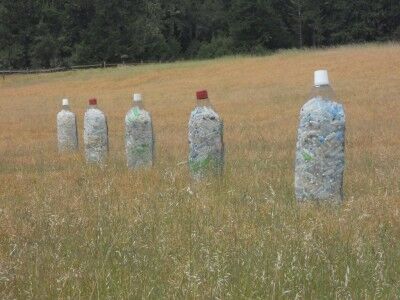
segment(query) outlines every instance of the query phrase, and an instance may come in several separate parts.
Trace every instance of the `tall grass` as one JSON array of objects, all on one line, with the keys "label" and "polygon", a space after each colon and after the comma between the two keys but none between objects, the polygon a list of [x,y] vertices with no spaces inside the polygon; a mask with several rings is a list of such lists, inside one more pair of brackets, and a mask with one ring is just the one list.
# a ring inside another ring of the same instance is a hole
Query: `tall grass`
[{"label": "tall grass", "polygon": [[[277,299],[366,298],[400,298],[400,205],[399,192],[400,72],[400,45],[334,48],[330,50],[283,53],[266,57],[235,58],[212,61],[109,70],[96,70],[46,75],[13,76],[0,83],[0,299],[51,298],[91,299],[98,298],[273,298]],[[341,206],[297,205],[293,193],[294,151],[299,108],[307,100],[313,69],[328,68],[335,88],[345,106],[347,117],[347,162],[345,184],[345,203]],[[187,177],[187,123],[195,90],[208,87],[213,104],[225,121],[226,167],[224,178],[195,185]],[[111,150],[108,167],[86,166],[81,154],[60,157],[56,150],[55,116],[63,96],[69,96],[73,110],[78,114],[80,135],[86,99],[97,95],[101,107],[109,117]],[[130,105],[130,95],[135,90],[145,93],[145,106],[152,112],[157,140],[157,165],[153,170],[131,173],[125,167],[123,141],[123,117]]]}]

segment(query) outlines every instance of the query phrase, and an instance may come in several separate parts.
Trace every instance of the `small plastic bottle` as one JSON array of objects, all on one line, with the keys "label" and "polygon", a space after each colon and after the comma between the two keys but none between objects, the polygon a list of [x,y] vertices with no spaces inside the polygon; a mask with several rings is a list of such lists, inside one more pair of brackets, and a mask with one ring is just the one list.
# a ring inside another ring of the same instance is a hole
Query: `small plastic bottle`
[{"label": "small plastic bottle", "polygon": [[296,155],[295,180],[295,193],[298,201],[314,200],[317,201],[330,201],[339,202],[343,200],[343,179],[345,163],[345,114],[342,104],[338,103],[334,92],[329,82],[328,72],[324,70],[315,71],[315,81],[310,100],[302,107],[300,114],[300,122],[298,132]]},{"label": "small plastic bottle", "polygon": [[213,109],[209,100],[207,90],[197,92],[197,103],[196,108],[192,111],[189,123],[189,167],[192,178],[196,180],[200,180],[204,178],[209,174],[218,176],[222,175],[224,163],[223,123],[219,116]]},{"label": "small plastic bottle", "polygon": [[154,153],[154,140],[151,114],[144,109],[141,94],[133,94],[133,108],[126,113],[125,122],[125,143],[127,162],[128,168],[134,170],[144,167],[150,167],[153,165]]},{"label": "small plastic bottle", "polygon": [[85,113],[84,120],[84,135],[85,153],[86,161],[89,163],[98,163],[100,164],[105,162],[107,156],[109,147],[108,144],[108,131],[107,120],[105,114],[101,110],[97,108],[97,99],[89,99],[89,107]]},{"label": "small plastic bottle", "polygon": [[78,150],[78,143],[77,126],[76,115],[70,110],[69,103],[68,99],[62,99],[62,109],[57,115],[57,128],[58,144],[58,148],[59,152],[70,152]]}]

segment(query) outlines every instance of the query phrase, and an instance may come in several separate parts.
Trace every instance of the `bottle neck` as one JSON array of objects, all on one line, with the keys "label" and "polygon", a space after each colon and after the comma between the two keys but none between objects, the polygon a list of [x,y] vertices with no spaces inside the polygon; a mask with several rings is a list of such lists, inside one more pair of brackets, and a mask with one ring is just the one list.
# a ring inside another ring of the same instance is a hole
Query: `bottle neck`
[{"label": "bottle neck", "polygon": [[98,108],[97,105],[89,105],[88,109],[97,109]]},{"label": "bottle neck", "polygon": [[69,111],[70,109],[69,105],[62,105],[62,110],[66,110]]},{"label": "bottle neck", "polygon": [[141,101],[134,101],[133,104],[133,108],[137,108],[142,110],[143,108],[144,110],[143,102]]},{"label": "bottle neck", "polygon": [[208,98],[206,99],[198,99],[196,103],[196,106],[199,107],[211,107],[211,103],[209,99]]},{"label": "bottle neck", "polygon": [[311,98],[316,98],[328,101],[336,101],[337,99],[336,95],[334,91],[330,85],[321,85],[317,86],[314,86],[312,89],[311,94]]}]

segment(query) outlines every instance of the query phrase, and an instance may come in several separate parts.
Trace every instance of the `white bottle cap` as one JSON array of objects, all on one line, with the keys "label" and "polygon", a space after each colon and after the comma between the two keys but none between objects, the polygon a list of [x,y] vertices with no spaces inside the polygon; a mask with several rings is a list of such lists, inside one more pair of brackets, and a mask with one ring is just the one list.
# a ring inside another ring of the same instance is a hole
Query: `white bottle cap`
[{"label": "white bottle cap", "polygon": [[136,94],[136,92],[133,96],[133,100],[134,102],[138,102],[142,101],[142,95],[140,94]]},{"label": "white bottle cap", "polygon": [[329,82],[328,71],[326,70],[317,70],[319,71],[315,71],[314,76],[314,85],[316,86],[327,85],[331,84]]},{"label": "white bottle cap", "polygon": [[69,104],[69,103],[68,99],[63,99],[62,102],[63,107],[64,106],[68,106]]}]

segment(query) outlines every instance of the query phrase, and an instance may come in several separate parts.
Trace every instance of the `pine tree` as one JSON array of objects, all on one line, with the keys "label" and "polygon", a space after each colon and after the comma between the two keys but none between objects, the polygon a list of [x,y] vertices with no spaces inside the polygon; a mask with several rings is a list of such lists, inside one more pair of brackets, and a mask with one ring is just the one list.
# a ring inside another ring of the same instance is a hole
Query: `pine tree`
[{"label": "pine tree", "polygon": [[371,41],[400,40],[400,1],[396,0],[253,0],[151,0],[1,0],[0,5],[0,68],[13,68],[52,67],[76,64],[85,64],[106,62],[171,60],[196,57],[213,57],[238,52],[259,52],[290,47],[314,47],[347,43]]},{"label": "pine tree", "polygon": [[287,29],[282,21],[277,16],[270,1],[266,0],[249,1],[243,0],[235,0],[233,2],[230,20],[230,28],[233,40],[235,45],[239,51],[257,51],[257,49],[274,49],[286,47],[291,43]]}]

